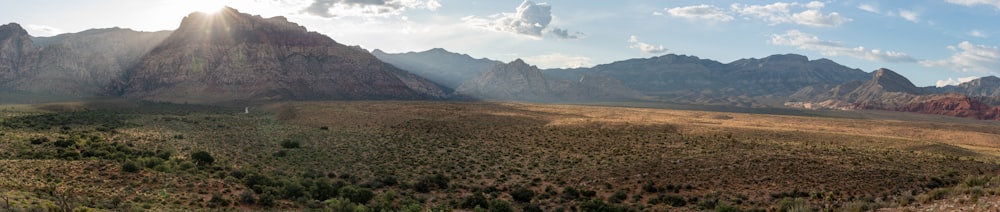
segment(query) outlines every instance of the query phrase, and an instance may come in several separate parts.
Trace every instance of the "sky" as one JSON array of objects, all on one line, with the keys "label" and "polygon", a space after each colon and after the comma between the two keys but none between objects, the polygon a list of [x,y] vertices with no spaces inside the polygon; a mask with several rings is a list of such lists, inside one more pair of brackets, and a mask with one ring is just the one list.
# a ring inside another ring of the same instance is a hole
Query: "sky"
[{"label": "sky", "polygon": [[919,86],[939,86],[958,83],[984,76],[1000,74],[1000,0],[923,0],[889,1],[859,0],[789,1],[585,0],[212,0],[99,0],[77,1],[53,0],[0,0],[0,23],[16,22],[25,27],[31,35],[40,37],[100,28],[120,27],[143,31],[173,30],[178,27],[182,18],[194,11],[212,12],[228,5],[242,12],[268,17],[281,16],[347,45],[358,45],[370,50],[378,49],[393,53],[441,48],[475,57],[509,61],[519,58],[543,68],[586,67],[634,58],[645,58],[669,54],[692,55],[725,63],[744,58],[762,58],[770,55],[791,53],[805,55],[811,59],[828,58],[846,66],[870,72],[879,68],[888,68],[906,76]]}]

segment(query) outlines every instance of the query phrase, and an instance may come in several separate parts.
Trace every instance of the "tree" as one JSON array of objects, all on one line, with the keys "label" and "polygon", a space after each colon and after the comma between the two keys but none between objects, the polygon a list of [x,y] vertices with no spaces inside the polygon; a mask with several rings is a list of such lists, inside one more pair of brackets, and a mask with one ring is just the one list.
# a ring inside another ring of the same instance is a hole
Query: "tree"
[{"label": "tree", "polygon": [[205,151],[198,151],[191,154],[191,158],[196,164],[201,165],[211,165],[214,161],[214,159],[211,155],[211,154]]}]

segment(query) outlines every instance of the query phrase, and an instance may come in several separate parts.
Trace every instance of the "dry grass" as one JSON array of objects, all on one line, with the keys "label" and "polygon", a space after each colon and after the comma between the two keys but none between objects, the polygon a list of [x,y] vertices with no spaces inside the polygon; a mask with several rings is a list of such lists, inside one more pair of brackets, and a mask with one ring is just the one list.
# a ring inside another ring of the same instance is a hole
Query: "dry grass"
[{"label": "dry grass", "polygon": [[[167,149],[176,151],[175,159],[182,160],[190,153],[201,149],[212,153],[224,169],[274,173],[289,177],[312,173],[343,175],[360,184],[380,176],[393,176],[408,185],[434,173],[450,177],[452,187],[418,195],[400,186],[376,189],[380,195],[391,191],[421,198],[424,206],[448,205],[473,192],[493,193],[497,198],[510,200],[507,190],[521,186],[542,195],[550,188],[554,195],[538,196],[531,201],[546,210],[578,205],[582,200],[561,198],[567,188],[596,192],[595,198],[606,199],[621,190],[628,196],[619,204],[638,209],[698,210],[698,203],[713,199],[745,209],[772,209],[785,197],[806,199],[814,209],[858,208],[897,205],[901,200],[932,191],[936,187],[947,187],[971,175],[996,175],[1000,124],[973,121],[931,122],[917,120],[811,117],[617,107],[505,103],[358,101],[344,102],[284,102],[251,107],[251,114],[242,114],[243,108],[227,108],[134,104],[60,104],[56,106],[0,106],[8,111],[0,120],[56,111],[75,111],[108,108],[121,112],[127,125],[106,138],[145,149]],[[30,190],[58,185],[73,189],[107,192],[110,196],[93,195],[97,198],[125,197],[127,203],[153,203],[152,208],[201,208],[209,193],[225,193],[231,199],[246,187],[218,172],[162,173],[150,170],[124,175],[112,161],[8,160],[0,161],[0,191]],[[25,148],[27,139],[40,136],[59,137],[59,129],[7,131],[0,139],[0,147]],[[648,204],[652,200],[674,195],[690,203],[675,208],[662,203]],[[299,142],[303,148],[285,149],[278,144],[288,140]],[[149,182],[149,177],[163,175],[172,180]],[[160,197],[157,190],[168,189],[173,196]],[[108,174],[119,176],[116,181],[107,181]],[[88,129],[92,126],[71,126],[75,129]],[[13,173],[5,170],[38,170]],[[283,150],[288,156],[274,156]],[[135,189],[125,192],[124,184]],[[927,186],[938,181],[945,185]],[[59,173],[72,173],[73,178]]]}]

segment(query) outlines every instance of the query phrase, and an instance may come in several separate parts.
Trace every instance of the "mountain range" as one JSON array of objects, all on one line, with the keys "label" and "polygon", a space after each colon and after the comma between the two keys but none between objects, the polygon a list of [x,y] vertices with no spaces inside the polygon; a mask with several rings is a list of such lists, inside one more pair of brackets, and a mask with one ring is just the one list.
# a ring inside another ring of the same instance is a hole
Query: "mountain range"
[{"label": "mountain range", "polygon": [[340,44],[326,36],[306,29],[281,17],[265,18],[240,12],[231,8],[226,8],[214,14],[193,13],[184,18],[177,30],[160,32],[138,32],[125,29],[90,30],[47,38],[31,38],[20,25],[13,23],[0,27],[0,88],[21,92],[52,95],[67,95],[84,97],[117,96],[135,99],[162,102],[210,104],[244,101],[339,99],[445,99],[447,94],[439,84],[380,61],[365,50]]},{"label": "mountain range", "polygon": [[630,59],[584,68],[542,70],[519,59],[508,63],[451,52],[438,48],[421,52],[391,53],[346,45],[280,17],[265,18],[226,8],[214,14],[192,13],[183,19],[179,27],[173,31],[141,32],[119,28],[95,29],[49,37],[32,37],[18,24],[12,23],[0,26],[0,91],[32,94],[81,97],[117,97],[162,102],[208,104],[286,100],[377,99],[478,99],[512,101],[551,102],[638,101],[745,107],[798,107],[810,109],[878,109],[995,119],[995,108],[1000,101],[1000,78],[989,76],[954,86],[938,87],[916,87],[908,79],[888,69],[880,69],[870,72],[844,66],[827,59],[810,59],[802,55],[784,54],[738,60],[727,63],[685,55],[669,54],[655,57]]}]

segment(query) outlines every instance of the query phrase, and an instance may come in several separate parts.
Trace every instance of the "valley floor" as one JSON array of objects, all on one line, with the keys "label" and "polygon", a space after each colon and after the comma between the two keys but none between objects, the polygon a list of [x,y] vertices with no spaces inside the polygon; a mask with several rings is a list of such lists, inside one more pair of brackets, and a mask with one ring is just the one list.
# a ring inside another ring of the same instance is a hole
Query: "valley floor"
[{"label": "valley floor", "polygon": [[57,103],[33,105],[0,105],[0,175],[0,210],[58,209],[137,210],[244,210],[324,208],[328,210],[417,211],[426,209],[544,211],[564,211],[829,210],[949,210],[962,207],[974,210],[996,210],[990,203],[1000,197],[1000,123],[891,113],[870,113],[865,115],[823,114],[796,116],[623,107],[512,103],[388,101],[281,102],[245,108],[155,104],[108,100],[96,102]]}]

